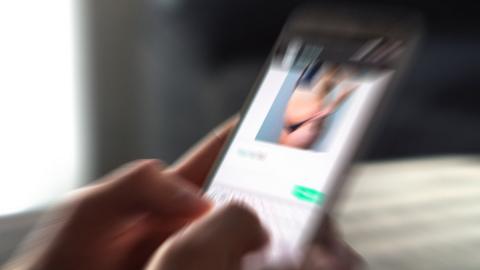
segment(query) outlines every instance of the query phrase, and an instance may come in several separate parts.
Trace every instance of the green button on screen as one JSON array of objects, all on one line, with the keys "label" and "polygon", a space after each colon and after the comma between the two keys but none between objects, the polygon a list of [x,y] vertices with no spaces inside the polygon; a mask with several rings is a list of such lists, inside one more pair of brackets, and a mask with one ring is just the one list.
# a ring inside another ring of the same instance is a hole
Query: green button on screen
[{"label": "green button on screen", "polygon": [[293,190],[292,193],[297,199],[308,202],[312,203],[321,204],[323,203],[325,196],[325,194],[315,189],[310,188],[305,186],[296,185]]}]

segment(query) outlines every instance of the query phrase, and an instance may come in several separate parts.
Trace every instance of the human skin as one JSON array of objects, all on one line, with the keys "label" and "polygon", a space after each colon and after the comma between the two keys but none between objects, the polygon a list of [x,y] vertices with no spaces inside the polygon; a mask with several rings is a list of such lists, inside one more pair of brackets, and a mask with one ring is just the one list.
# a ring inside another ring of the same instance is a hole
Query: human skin
[{"label": "human skin", "polygon": [[[340,93],[336,99],[329,103],[325,103],[325,97],[339,82],[336,78],[338,72],[336,68],[332,68],[317,81],[311,89],[303,89],[299,86],[294,90],[285,110],[284,119],[284,125],[279,138],[279,144],[292,147],[304,149],[310,148],[315,141],[321,134],[323,130],[325,119],[339,107],[345,99],[349,97],[356,88],[354,85],[349,85],[340,90]],[[294,130],[291,130],[287,127],[300,123],[302,124]]]},{"label": "human skin", "polygon": [[[47,214],[33,232],[13,259],[3,269],[33,269],[37,270],[52,269],[102,269],[107,270],[140,269],[156,270],[199,269],[221,270],[226,269],[239,269],[244,255],[261,248],[268,242],[268,235],[255,214],[247,207],[237,204],[232,204],[217,211],[210,211],[211,203],[200,195],[199,190],[236,120],[232,120],[209,135],[175,164],[168,166],[156,160],[139,160],[126,165],[101,179],[97,183],[75,191]],[[341,269],[353,269],[349,267],[357,256],[343,243],[337,235],[329,233],[334,242],[324,241],[322,245],[310,249],[309,253],[315,254],[313,262],[305,265],[305,269],[331,269],[322,267],[336,267],[338,262],[342,261]],[[306,268],[312,264],[315,268]]]},{"label": "human skin", "polygon": [[200,196],[199,190],[228,133],[235,124],[234,119],[208,135],[202,142],[175,164],[168,166],[156,160],[141,160],[125,165],[91,185],[75,191],[64,200],[48,212],[15,257],[5,269],[141,269],[153,253],[167,238],[187,224],[207,213],[210,208],[210,202]]}]

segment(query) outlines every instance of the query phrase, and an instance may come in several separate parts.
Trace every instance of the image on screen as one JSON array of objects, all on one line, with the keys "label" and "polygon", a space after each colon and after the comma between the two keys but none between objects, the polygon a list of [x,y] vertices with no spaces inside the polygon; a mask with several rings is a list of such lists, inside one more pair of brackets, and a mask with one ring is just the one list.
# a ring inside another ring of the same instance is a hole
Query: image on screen
[{"label": "image on screen", "polygon": [[356,94],[359,84],[358,80],[359,72],[356,67],[341,65],[335,63],[318,61],[306,67],[299,77],[291,77],[286,79],[294,81],[294,83],[284,82],[284,89],[280,90],[256,137],[257,140],[274,143],[285,146],[316,151],[326,151],[331,140],[335,135],[336,121],[341,122],[345,111],[344,107],[349,106],[352,96]]}]

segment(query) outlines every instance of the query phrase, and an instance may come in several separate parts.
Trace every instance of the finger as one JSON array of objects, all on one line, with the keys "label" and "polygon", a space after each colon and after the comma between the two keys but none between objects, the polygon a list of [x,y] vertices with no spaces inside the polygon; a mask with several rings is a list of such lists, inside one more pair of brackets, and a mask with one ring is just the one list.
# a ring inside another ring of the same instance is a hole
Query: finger
[{"label": "finger", "polygon": [[123,269],[144,269],[145,265],[149,260],[161,244],[172,235],[182,229],[188,224],[192,222],[192,219],[188,218],[158,218],[146,217],[144,222],[138,224],[141,225],[128,233],[133,234],[132,239],[133,241],[127,246],[130,246],[128,254],[130,265],[123,264]]},{"label": "finger", "polygon": [[303,270],[342,270],[335,268],[335,264],[333,259],[328,252],[326,252],[323,248],[316,246],[312,246],[306,253],[304,261],[300,269]]},{"label": "finger", "polygon": [[238,115],[235,115],[222,124],[211,132],[195,146],[189,151],[177,162],[168,170],[174,172],[189,180],[192,183],[197,186],[202,186],[207,176],[219,153],[227,139],[229,134],[238,122]]},{"label": "finger", "polygon": [[344,270],[363,269],[365,263],[359,254],[343,240],[343,239],[337,225],[328,214],[321,218],[323,219],[321,226],[317,234],[314,242],[307,253],[305,261],[305,265],[310,266],[303,269],[333,269]]},{"label": "finger", "polygon": [[325,215],[323,219],[322,225],[320,231],[320,241],[318,242],[323,248],[327,250],[331,253],[339,256],[343,256],[345,254],[349,254],[351,249],[345,242],[339,229],[337,223],[332,219],[330,215]]},{"label": "finger", "polygon": [[335,246],[337,242],[339,237],[340,237],[335,225],[334,226],[334,222],[329,214],[324,214],[321,219],[322,221],[318,230],[316,234],[315,243],[324,247],[329,248]]},{"label": "finger", "polygon": [[152,260],[149,270],[158,269],[223,269],[234,269],[238,268],[244,255],[261,247],[267,242],[267,235],[261,226],[259,220],[251,211],[240,205],[234,204],[215,212],[208,216],[191,225],[188,229],[172,238],[159,250]]},{"label": "finger", "polygon": [[191,184],[181,177],[165,172],[158,161],[154,160],[144,160],[129,165],[106,177],[107,181],[96,190],[95,194],[84,203],[100,212],[109,213],[113,215],[118,215],[120,211],[125,214],[131,213],[138,214],[144,212],[159,215],[192,216],[198,216],[207,211],[210,207],[210,203],[201,197],[197,189]]}]

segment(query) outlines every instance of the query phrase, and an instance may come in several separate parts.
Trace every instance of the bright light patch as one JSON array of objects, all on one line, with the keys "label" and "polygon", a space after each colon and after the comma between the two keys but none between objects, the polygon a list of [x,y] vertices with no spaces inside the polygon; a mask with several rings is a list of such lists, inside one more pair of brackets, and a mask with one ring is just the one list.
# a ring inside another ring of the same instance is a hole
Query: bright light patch
[{"label": "bright light patch", "polygon": [[0,216],[45,204],[80,183],[81,162],[80,102],[76,57],[77,36],[75,0],[48,1],[28,0],[8,0],[0,2]]}]

